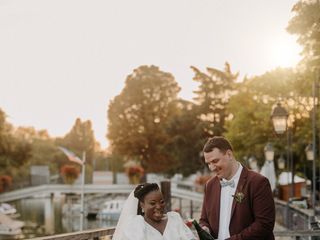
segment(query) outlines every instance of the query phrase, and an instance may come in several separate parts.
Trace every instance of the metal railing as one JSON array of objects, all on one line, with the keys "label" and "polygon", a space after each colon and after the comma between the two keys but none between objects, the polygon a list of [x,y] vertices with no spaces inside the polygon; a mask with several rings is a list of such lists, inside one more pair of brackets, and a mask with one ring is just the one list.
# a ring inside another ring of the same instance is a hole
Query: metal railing
[{"label": "metal railing", "polygon": [[[77,240],[98,240],[102,239],[106,240],[108,239],[112,239],[112,235],[114,232],[115,228],[108,228],[104,229],[99,229],[76,232],[63,234],[55,235],[44,237],[33,238],[33,239],[40,240],[64,240],[68,239]],[[291,237],[291,239],[300,239],[312,237],[319,237],[320,235],[320,230],[314,230],[316,231],[308,230],[302,230],[300,231],[275,231],[274,234],[276,238],[279,237]]]},{"label": "metal railing", "polygon": [[114,227],[110,228],[98,229],[82,231],[70,233],[61,234],[49,236],[34,238],[31,239],[40,240],[64,240],[68,239],[77,240],[91,240],[105,239],[103,240],[111,239],[115,229]]},{"label": "metal railing", "polygon": [[[72,193],[81,194],[81,185],[52,184],[49,185],[43,185],[25,188],[0,194],[1,202],[5,202],[17,200],[30,197],[33,197],[38,194],[59,194]],[[130,193],[133,189],[135,185],[102,185],[86,184],[84,187],[84,194],[97,193]],[[172,196],[177,197],[182,197],[186,199],[191,200],[198,202],[202,202],[203,194],[198,192],[194,192],[188,189],[183,189],[176,187],[172,187]]]}]

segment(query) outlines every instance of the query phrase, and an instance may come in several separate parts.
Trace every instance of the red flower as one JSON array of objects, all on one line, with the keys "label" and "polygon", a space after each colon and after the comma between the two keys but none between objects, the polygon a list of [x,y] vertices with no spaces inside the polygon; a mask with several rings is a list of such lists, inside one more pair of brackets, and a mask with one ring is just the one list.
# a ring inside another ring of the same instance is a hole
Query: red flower
[{"label": "red flower", "polygon": [[71,184],[77,179],[80,173],[80,172],[79,168],[73,165],[70,165],[66,164],[68,165],[63,165],[60,170],[61,174],[63,177],[66,183]]},{"label": "red flower", "polygon": [[193,225],[191,220],[186,220],[185,223],[190,229]]},{"label": "red flower", "polygon": [[11,187],[12,183],[12,177],[7,175],[4,175],[0,176],[0,192],[8,190]]},{"label": "red flower", "polygon": [[144,169],[140,166],[132,166],[126,169],[128,176],[140,175],[138,176],[140,176],[144,174]]}]

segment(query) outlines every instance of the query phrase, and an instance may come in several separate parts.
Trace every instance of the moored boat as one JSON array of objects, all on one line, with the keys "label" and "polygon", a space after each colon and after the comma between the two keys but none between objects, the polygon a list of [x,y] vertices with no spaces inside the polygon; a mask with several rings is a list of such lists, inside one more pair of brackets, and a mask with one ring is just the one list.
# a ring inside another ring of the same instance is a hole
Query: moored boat
[{"label": "moored boat", "polygon": [[0,213],[0,235],[18,235],[22,233],[22,229],[24,225],[24,222],[16,220],[11,219],[10,217],[4,214]]},{"label": "moored boat", "polygon": [[109,200],[103,203],[102,207],[99,211],[97,215],[97,218],[101,219],[114,220],[118,220],[119,217],[125,201],[126,200],[120,199],[116,200]]}]

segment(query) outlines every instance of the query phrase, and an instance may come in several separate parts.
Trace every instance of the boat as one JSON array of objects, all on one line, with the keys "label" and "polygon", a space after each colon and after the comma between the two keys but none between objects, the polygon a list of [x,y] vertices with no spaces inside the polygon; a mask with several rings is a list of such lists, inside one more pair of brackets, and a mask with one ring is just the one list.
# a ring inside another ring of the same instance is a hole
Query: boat
[{"label": "boat", "polygon": [[118,220],[122,209],[125,201],[126,200],[120,199],[116,200],[109,200],[104,202],[102,206],[97,215],[98,220],[99,219],[114,220]]},{"label": "boat", "polygon": [[72,203],[74,204],[64,204],[62,208],[62,214],[65,216],[70,216],[75,217],[80,216],[81,212],[81,204],[77,203]]},{"label": "boat", "polygon": [[22,229],[24,226],[24,222],[16,220],[11,219],[10,217],[4,214],[0,213],[0,236],[3,235],[8,235],[12,236],[21,234],[22,233]]},{"label": "boat", "polygon": [[0,206],[0,213],[7,215],[15,214],[17,211],[13,206],[7,203],[1,203]]}]

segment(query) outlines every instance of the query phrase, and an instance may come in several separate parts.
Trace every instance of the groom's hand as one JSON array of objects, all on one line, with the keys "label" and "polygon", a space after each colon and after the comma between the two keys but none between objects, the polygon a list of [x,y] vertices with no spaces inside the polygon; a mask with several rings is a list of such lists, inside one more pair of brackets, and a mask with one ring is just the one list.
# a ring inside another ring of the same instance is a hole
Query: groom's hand
[{"label": "groom's hand", "polygon": [[202,229],[206,231],[206,232],[210,234],[210,231],[208,227],[206,226],[202,226]]}]

